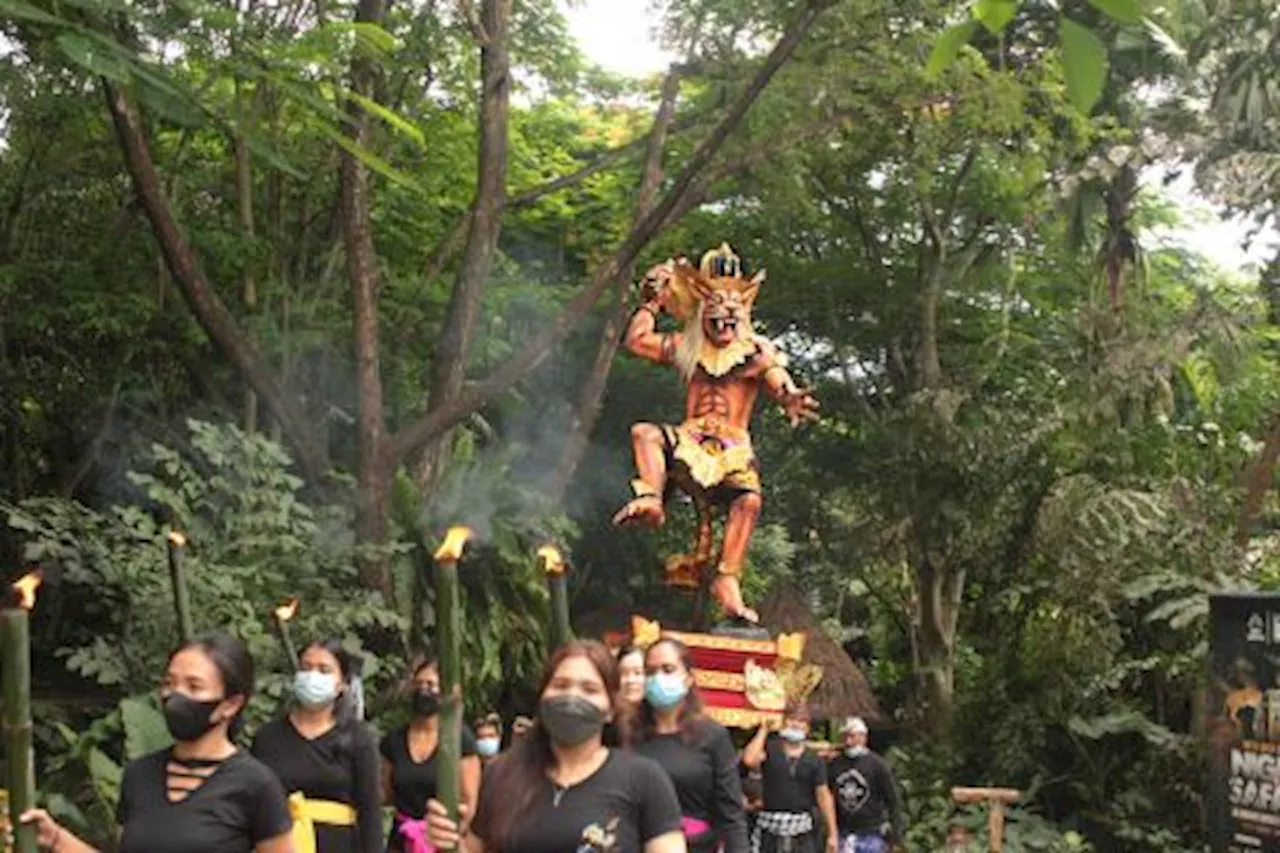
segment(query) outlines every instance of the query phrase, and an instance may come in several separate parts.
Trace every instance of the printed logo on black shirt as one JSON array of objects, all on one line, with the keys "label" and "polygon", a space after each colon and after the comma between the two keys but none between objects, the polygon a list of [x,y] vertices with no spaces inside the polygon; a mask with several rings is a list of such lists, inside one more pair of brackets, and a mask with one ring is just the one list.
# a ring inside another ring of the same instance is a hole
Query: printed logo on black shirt
[{"label": "printed logo on black shirt", "polygon": [[870,796],[870,787],[865,777],[855,768],[851,768],[838,776],[836,780],[836,789],[842,811],[850,815],[858,813],[866,804]]},{"label": "printed logo on black shirt", "polygon": [[618,840],[617,831],[619,823],[619,817],[614,817],[602,826],[598,823],[593,823],[584,829],[582,835],[582,842],[575,853],[612,853],[618,849]]}]

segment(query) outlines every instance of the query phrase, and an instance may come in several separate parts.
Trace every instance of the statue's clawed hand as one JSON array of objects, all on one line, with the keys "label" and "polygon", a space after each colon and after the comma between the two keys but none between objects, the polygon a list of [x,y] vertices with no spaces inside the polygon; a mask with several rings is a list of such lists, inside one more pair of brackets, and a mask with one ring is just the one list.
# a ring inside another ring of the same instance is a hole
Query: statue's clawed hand
[{"label": "statue's clawed hand", "polygon": [[666,310],[671,297],[671,279],[674,273],[672,260],[652,267],[647,271],[640,283],[639,287],[642,299],[647,303],[655,305],[662,310]]},{"label": "statue's clawed hand", "polygon": [[792,427],[797,427],[808,421],[816,421],[819,416],[818,412],[820,405],[809,388],[793,388],[784,392],[782,402],[783,407]]}]

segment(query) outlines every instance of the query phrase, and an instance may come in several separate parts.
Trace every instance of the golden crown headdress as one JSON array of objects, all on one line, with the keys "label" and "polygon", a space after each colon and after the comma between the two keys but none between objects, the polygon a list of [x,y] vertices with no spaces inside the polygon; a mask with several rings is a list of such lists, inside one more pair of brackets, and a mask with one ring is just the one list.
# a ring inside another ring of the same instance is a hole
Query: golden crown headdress
[{"label": "golden crown headdress", "polygon": [[697,306],[718,291],[734,291],[741,294],[747,305],[752,305],[767,274],[762,269],[749,279],[743,276],[741,262],[728,243],[722,243],[720,247],[705,252],[696,268],[683,256],[654,268],[649,274],[665,276],[674,298],[668,303],[668,311],[683,323],[697,316]]},{"label": "golden crown headdress", "polygon": [[741,278],[741,260],[733,251],[726,241],[720,247],[708,251],[702,257],[699,268],[704,277],[715,278]]}]

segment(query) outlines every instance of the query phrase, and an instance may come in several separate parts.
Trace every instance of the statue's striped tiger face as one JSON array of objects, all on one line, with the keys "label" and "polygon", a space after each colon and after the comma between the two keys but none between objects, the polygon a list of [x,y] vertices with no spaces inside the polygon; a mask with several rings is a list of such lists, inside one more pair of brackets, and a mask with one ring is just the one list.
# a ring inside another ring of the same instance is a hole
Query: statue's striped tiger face
[{"label": "statue's striped tiger face", "polygon": [[750,324],[750,304],[741,291],[727,289],[713,289],[704,299],[702,315],[702,325],[705,339],[717,347],[727,347],[742,334],[746,334]]}]

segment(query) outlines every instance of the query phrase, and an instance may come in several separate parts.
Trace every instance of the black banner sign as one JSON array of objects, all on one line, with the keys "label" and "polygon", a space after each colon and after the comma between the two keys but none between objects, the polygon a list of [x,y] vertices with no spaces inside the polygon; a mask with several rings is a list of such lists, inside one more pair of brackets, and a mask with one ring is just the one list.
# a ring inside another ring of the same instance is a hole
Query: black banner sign
[{"label": "black banner sign", "polygon": [[1280,594],[1213,595],[1210,602],[1212,678],[1209,709],[1210,773],[1208,792],[1208,826],[1213,853],[1280,853]]}]

